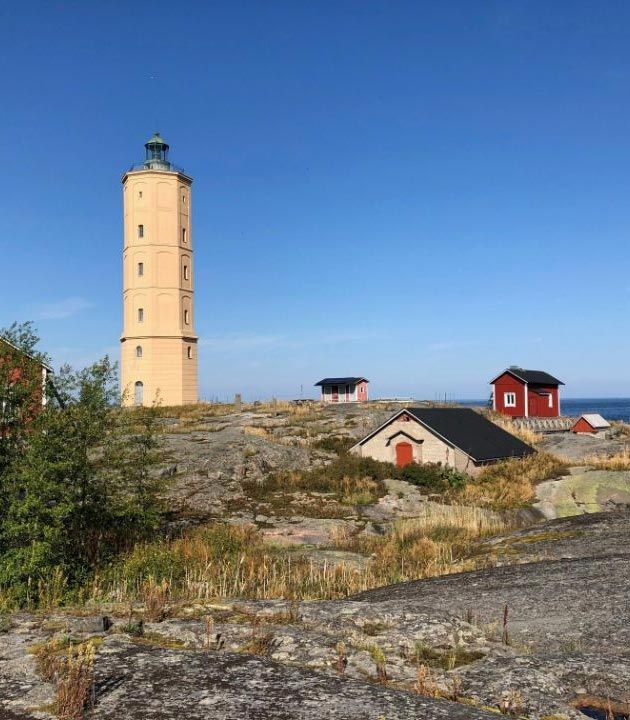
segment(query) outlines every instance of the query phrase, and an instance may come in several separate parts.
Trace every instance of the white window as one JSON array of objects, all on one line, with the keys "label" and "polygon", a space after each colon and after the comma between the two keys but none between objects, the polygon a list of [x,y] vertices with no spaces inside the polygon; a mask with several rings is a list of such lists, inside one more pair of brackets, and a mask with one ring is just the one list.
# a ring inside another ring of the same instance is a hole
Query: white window
[{"label": "white window", "polygon": [[138,358],[142,358],[143,356],[143,351],[142,346],[137,346],[136,349],[136,357]]},{"label": "white window", "polygon": [[144,312],[143,308],[139,308],[138,311],[138,320],[139,322],[143,322],[144,318]]},{"label": "white window", "polygon": [[143,238],[144,236],[144,226],[143,224],[139,224],[138,227],[138,236],[139,238]]},{"label": "white window", "polygon": [[143,262],[139,262],[137,268],[139,278],[140,276],[141,278],[144,274],[144,266]]},{"label": "white window", "polygon": [[550,393],[548,396],[548,406],[549,408],[553,408],[553,395]]},{"label": "white window", "polygon": [[516,407],[516,393],[512,392],[504,392],[504,407]]}]

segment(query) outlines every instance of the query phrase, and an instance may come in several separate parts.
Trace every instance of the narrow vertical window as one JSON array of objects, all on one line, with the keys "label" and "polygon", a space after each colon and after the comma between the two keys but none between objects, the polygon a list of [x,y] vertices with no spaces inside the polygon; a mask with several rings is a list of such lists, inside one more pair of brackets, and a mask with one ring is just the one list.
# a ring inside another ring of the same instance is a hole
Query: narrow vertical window
[{"label": "narrow vertical window", "polygon": [[138,198],[141,199],[142,199],[143,195],[143,193],[144,192],[140,191],[138,193]]},{"label": "narrow vertical window", "polygon": [[143,224],[139,224],[138,227],[138,236],[139,238],[143,238],[144,236],[144,226]]},{"label": "narrow vertical window", "polygon": [[136,381],[134,388],[134,401],[135,405],[143,405],[143,383],[140,381]]},{"label": "narrow vertical window", "polygon": [[139,322],[143,322],[144,318],[144,312],[143,308],[139,308],[138,311],[138,320]]},{"label": "narrow vertical window", "polygon": [[188,359],[192,359],[192,348],[193,347],[189,346],[187,348],[187,355]]},{"label": "narrow vertical window", "polygon": [[139,278],[140,276],[141,278],[144,274],[144,266],[143,262],[139,262],[137,268]]},{"label": "narrow vertical window", "polygon": [[136,349],[136,357],[138,358],[142,358],[143,356],[143,351],[142,346],[137,346]]},{"label": "narrow vertical window", "polygon": [[184,264],[183,269],[183,275],[185,280],[188,280],[189,278],[188,266]]},{"label": "narrow vertical window", "polygon": [[189,324],[189,312],[186,308],[186,310],[184,310],[184,322],[185,324]]},{"label": "narrow vertical window", "polygon": [[182,228],[182,242],[185,243],[187,242],[187,232],[186,228]]}]

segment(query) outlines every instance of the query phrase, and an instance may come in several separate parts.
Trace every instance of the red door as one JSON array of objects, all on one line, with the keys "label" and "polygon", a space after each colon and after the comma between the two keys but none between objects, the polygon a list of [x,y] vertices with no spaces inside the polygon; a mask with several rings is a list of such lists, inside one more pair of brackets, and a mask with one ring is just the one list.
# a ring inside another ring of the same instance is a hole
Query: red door
[{"label": "red door", "polygon": [[411,444],[406,442],[401,442],[396,445],[396,463],[398,467],[402,467],[412,463],[413,461],[413,449]]},{"label": "red door", "polygon": [[538,397],[532,394],[529,395],[528,410],[528,415],[531,417],[537,417],[539,414],[538,401]]},{"label": "red door", "polygon": [[339,400],[339,390],[337,385],[333,385],[332,388],[332,402],[338,402]]}]

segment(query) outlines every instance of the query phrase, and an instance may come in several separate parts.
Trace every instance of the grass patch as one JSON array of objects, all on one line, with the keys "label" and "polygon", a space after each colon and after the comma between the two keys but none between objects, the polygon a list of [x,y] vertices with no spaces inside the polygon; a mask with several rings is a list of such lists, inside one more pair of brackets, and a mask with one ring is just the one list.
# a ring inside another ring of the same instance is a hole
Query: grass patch
[{"label": "grass patch", "polygon": [[246,482],[242,485],[248,497],[259,502],[265,502],[276,508],[290,507],[297,492],[310,496],[314,494],[327,495],[336,502],[349,506],[370,504],[375,502],[387,492],[383,479],[391,475],[391,466],[386,463],[380,463],[369,458],[361,458],[351,455],[345,455],[327,466],[314,468],[306,471],[286,471],[275,473],[261,482]]},{"label": "grass patch", "polygon": [[169,603],[210,601],[222,598],[266,599],[336,599],[389,583],[473,569],[489,561],[479,553],[479,541],[489,535],[507,531],[509,527],[491,513],[469,508],[445,506],[422,519],[398,521],[390,535],[358,537],[339,535],[333,544],[339,549],[358,552],[371,558],[365,565],[317,563],[298,552],[265,544],[261,535],[254,526],[231,526],[218,523],[190,531],[181,538],[138,545],[85,590],[86,599],[96,602],[137,602],[147,598],[147,588],[168,587]]},{"label": "grass patch", "polygon": [[311,447],[339,455],[345,454],[356,442],[356,440],[352,438],[343,436],[335,436],[331,435],[318,439],[311,444]]},{"label": "grass patch", "polygon": [[613,455],[608,456],[601,454],[595,454],[584,457],[582,463],[599,470],[606,470],[617,471],[630,470],[630,450],[624,448],[623,450]]},{"label": "grass patch", "polygon": [[489,562],[491,556],[479,554],[480,541],[484,538],[508,531],[511,527],[493,513],[474,508],[458,506],[427,506],[427,516],[421,518],[402,520],[395,523],[392,532],[386,536],[370,535],[350,535],[340,532],[333,542],[337,549],[358,553],[371,558],[369,568],[382,585],[412,579],[440,575],[474,569]]},{"label": "grass patch", "polygon": [[526,427],[519,427],[508,417],[492,410],[486,410],[483,414],[491,421],[507,432],[522,440],[524,442],[532,446],[537,446],[543,441],[543,435],[535,432]]},{"label": "grass patch", "polygon": [[431,668],[437,668],[448,671],[461,666],[469,664],[484,657],[484,653],[468,650],[463,647],[459,646],[446,650],[441,650],[433,648],[421,642],[417,642],[415,646],[411,661],[417,665],[424,665]]},{"label": "grass patch", "polygon": [[468,478],[467,483],[448,494],[453,501],[469,505],[499,509],[506,509],[525,506],[534,498],[536,485],[543,481],[564,475],[568,470],[569,464],[548,453],[539,453],[520,459],[511,459],[486,467],[477,478]]}]

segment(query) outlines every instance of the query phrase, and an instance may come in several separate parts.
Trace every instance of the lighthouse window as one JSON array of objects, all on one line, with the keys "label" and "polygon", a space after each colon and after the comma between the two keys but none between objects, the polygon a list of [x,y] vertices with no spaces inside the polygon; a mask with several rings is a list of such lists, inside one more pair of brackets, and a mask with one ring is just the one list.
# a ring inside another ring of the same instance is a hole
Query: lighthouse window
[{"label": "lighthouse window", "polygon": [[138,227],[138,236],[139,238],[143,238],[144,236],[144,226],[143,224],[139,224]]},{"label": "lighthouse window", "polygon": [[142,358],[143,356],[143,351],[142,346],[137,346],[136,349],[136,357],[138,358]]},{"label": "lighthouse window", "polygon": [[143,322],[144,318],[144,312],[143,308],[139,308],[138,311],[138,320],[139,322]]},{"label": "lighthouse window", "polygon": [[144,266],[143,262],[139,262],[138,265],[138,276],[140,276],[140,277],[144,275]]},{"label": "lighthouse window", "polygon": [[144,192],[140,191],[138,193],[138,198],[141,199],[142,199],[143,195],[143,193]]},{"label": "lighthouse window", "polygon": [[187,280],[189,279],[188,265],[184,265],[183,270],[184,279]]},{"label": "lighthouse window", "polygon": [[188,310],[184,310],[184,320],[185,324],[189,324],[189,312]]},{"label": "lighthouse window", "polygon": [[187,348],[187,355],[188,359],[192,359],[192,348],[193,347],[189,346]]},{"label": "lighthouse window", "polygon": [[186,228],[182,228],[182,242],[185,243],[187,242],[187,233]]}]

